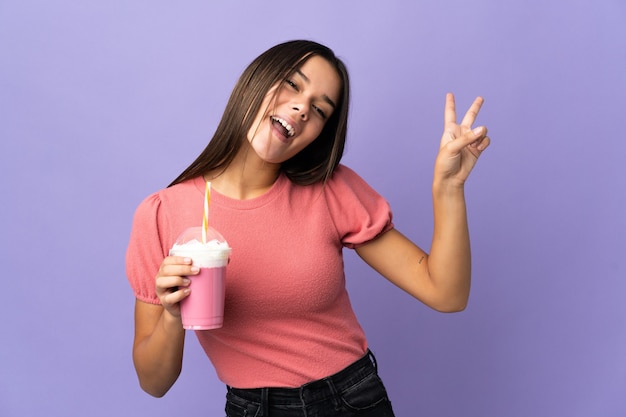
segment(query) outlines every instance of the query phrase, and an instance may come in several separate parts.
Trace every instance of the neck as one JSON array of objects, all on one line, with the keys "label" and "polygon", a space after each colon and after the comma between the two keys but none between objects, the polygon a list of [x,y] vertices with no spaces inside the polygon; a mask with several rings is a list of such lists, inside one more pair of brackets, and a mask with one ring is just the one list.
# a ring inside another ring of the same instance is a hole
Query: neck
[{"label": "neck", "polygon": [[244,146],[226,169],[221,171],[210,172],[204,176],[206,181],[211,181],[211,186],[221,194],[231,198],[243,200],[255,198],[263,194],[269,190],[277,180],[279,173],[280,165],[268,163],[257,158],[254,152],[250,147]]}]

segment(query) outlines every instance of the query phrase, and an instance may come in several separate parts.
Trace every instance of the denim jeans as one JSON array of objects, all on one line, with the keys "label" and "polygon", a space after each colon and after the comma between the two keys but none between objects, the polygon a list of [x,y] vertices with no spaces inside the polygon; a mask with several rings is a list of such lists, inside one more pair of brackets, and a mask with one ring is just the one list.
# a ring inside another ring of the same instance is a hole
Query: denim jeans
[{"label": "denim jeans", "polygon": [[298,388],[270,388],[240,389],[228,387],[226,407],[226,413],[227,417],[380,417],[394,417],[393,411],[384,386],[377,372],[376,360],[369,350],[365,356],[338,373],[322,379],[308,383]]}]

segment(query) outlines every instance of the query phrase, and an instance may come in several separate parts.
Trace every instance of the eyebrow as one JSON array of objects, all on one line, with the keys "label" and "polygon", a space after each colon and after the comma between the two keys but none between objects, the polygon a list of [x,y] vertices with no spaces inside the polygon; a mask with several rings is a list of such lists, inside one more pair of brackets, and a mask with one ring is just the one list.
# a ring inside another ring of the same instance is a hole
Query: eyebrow
[{"label": "eyebrow", "polygon": [[[322,95],[322,99],[331,106],[334,108],[332,109],[336,109],[336,105],[326,94]],[[302,77],[305,82],[310,83],[310,79],[303,73],[302,73],[300,69],[296,69],[296,73],[300,75],[300,77]]]}]

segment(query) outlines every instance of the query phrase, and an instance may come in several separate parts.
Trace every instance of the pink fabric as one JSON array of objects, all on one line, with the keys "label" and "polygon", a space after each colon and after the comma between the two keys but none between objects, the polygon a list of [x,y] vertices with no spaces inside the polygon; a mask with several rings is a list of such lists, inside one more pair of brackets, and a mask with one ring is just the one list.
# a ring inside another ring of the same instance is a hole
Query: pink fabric
[{"label": "pink fabric", "polygon": [[[349,168],[340,165],[326,185],[297,186],[282,175],[267,193],[252,200],[234,200],[213,191],[211,202],[210,224],[223,234],[233,250],[228,268],[224,325],[221,329],[196,332],[198,339],[223,382],[234,387],[243,388],[270,386],[293,387],[333,374],[364,355],[367,348],[366,338],[353,312],[345,286],[342,252],[342,246],[353,248],[374,238],[393,227],[390,209],[386,201]],[[159,303],[154,287],[154,279],[160,264],[178,235],[187,227],[200,225],[202,220],[204,188],[203,178],[199,177],[151,195],[141,203],[136,212],[127,253],[127,275],[137,298],[148,303]]]}]

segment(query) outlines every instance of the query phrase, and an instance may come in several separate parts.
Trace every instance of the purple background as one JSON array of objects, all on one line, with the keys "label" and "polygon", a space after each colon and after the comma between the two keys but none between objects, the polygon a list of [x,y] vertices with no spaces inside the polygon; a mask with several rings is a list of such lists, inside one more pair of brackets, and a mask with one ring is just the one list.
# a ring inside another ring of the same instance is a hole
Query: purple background
[{"label": "purple background", "polygon": [[378,276],[348,251],[346,265],[353,302],[378,360],[398,416],[523,416],[616,417],[626,415],[626,305],[625,260],[626,205],[624,116],[626,107],[626,4],[623,0],[531,1],[318,1],[309,3],[221,1],[58,1],[0,0],[0,165],[2,172],[0,231],[2,341],[0,345],[0,416],[223,416],[224,389],[190,333],[182,376],[164,399],[153,399],[139,389],[131,362],[133,296],[125,278],[124,257],[133,211],[142,198],[168,184],[199,153],[211,135],[236,78],[251,59],[273,44],[295,38],[308,38],[326,43],[345,59],[353,79],[353,103],[346,162],[392,202],[397,228],[428,249],[432,227],[430,192],[431,171],[440,136],[445,92],[455,92],[460,109],[466,109],[477,94],[487,98],[479,123],[488,125],[493,142],[469,180],[467,191],[474,260],[473,291],[467,311],[452,315],[434,313]]}]

